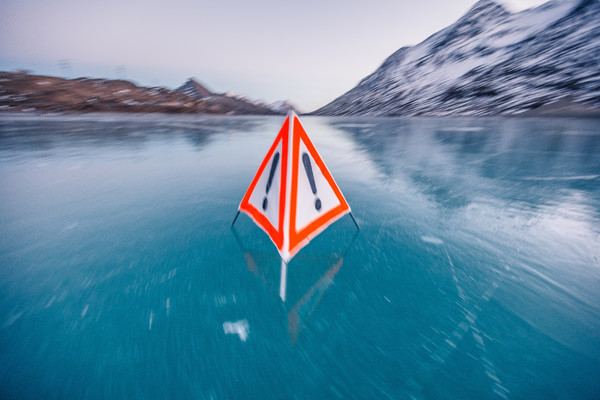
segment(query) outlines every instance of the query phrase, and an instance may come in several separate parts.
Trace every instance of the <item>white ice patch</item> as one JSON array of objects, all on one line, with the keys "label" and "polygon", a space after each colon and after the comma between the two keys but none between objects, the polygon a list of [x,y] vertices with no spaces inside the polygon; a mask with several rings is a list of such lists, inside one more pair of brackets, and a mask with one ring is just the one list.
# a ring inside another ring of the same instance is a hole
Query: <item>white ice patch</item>
[{"label": "white ice patch", "polygon": [[72,230],[73,229],[79,225],[79,223],[77,222],[73,223],[72,223],[66,226],[63,230],[64,231]]},{"label": "white ice patch", "polygon": [[363,123],[344,123],[342,124],[336,124],[335,127],[338,128],[369,128],[377,126],[375,124]]},{"label": "white ice patch", "polygon": [[450,126],[452,127],[443,127],[439,129],[440,131],[449,132],[476,132],[483,131],[485,127],[454,127]]},{"label": "white ice patch", "polygon": [[11,325],[19,319],[24,313],[24,311],[20,311],[22,312],[15,313],[10,315],[9,317],[2,327],[3,328],[5,328]]},{"label": "white ice patch", "polygon": [[52,296],[52,297],[45,306],[45,308],[49,308],[54,302],[56,300],[56,296]]},{"label": "white ice patch", "polygon": [[522,180],[533,181],[563,181],[586,180],[594,180],[600,177],[600,175],[582,175],[584,176],[558,177],[524,177],[520,179]]},{"label": "white ice patch", "polygon": [[224,334],[237,334],[241,341],[245,342],[248,336],[249,332],[249,325],[247,319],[237,321],[233,322],[224,322],[223,324]]},{"label": "white ice patch", "polygon": [[437,245],[443,245],[444,243],[442,239],[436,237],[428,236],[421,236],[421,240],[424,242]]}]

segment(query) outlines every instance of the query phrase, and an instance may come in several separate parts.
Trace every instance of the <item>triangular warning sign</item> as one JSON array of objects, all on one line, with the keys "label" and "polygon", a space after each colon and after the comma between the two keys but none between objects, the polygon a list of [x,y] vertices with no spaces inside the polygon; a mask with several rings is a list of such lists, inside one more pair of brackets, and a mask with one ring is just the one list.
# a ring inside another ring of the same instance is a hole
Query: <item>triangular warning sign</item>
[{"label": "triangular warning sign", "polygon": [[297,116],[292,112],[286,119],[280,131],[259,168],[238,209],[247,214],[267,233],[278,249],[283,260],[287,262],[314,237],[342,216],[351,211],[349,206],[301,124]]}]

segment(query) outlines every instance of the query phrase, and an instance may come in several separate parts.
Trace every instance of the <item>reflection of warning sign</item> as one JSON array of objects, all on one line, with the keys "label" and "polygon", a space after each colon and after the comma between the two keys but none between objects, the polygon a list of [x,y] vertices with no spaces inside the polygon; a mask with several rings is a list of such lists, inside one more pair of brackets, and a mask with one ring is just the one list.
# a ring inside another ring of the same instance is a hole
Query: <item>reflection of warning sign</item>
[{"label": "reflection of warning sign", "polygon": [[239,207],[240,211],[247,213],[269,236],[277,247],[284,261],[288,261],[314,237],[343,215],[350,212],[350,208],[345,199],[295,114],[291,113],[286,119],[280,131],[259,168]]}]

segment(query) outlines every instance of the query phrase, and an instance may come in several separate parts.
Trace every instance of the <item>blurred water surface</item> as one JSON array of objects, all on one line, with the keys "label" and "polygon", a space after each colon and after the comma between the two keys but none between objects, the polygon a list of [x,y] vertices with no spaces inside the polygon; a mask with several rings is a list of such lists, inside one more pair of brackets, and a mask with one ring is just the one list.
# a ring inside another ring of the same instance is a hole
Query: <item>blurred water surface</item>
[{"label": "blurred water surface", "polygon": [[362,228],[358,233],[348,216],[335,223],[295,257],[287,270],[287,302],[279,300],[280,262],[273,244],[245,215],[240,217],[232,231],[229,226],[245,191],[283,121],[283,117],[206,117],[137,115],[25,116],[1,115],[0,124],[0,397],[4,399],[195,398],[205,399],[272,398],[418,398],[433,399],[558,398],[591,399],[600,397],[600,128],[597,120],[559,119],[386,119],[302,117],[302,122],[348,200]]}]

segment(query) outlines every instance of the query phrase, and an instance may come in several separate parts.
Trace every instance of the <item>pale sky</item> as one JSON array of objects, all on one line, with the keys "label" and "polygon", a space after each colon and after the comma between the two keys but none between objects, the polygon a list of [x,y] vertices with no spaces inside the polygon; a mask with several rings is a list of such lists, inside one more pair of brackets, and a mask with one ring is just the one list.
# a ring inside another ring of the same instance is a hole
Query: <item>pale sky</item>
[{"label": "pale sky", "polygon": [[[143,86],[158,85],[173,88],[180,86],[188,77],[194,77],[214,92],[231,91],[268,102],[289,100],[307,113],[324,105],[350,89],[379,66],[385,58],[401,47],[416,44],[454,22],[474,4],[477,0],[345,0],[308,0],[293,2],[282,0],[100,0],[0,0],[0,72],[26,68],[34,73],[68,77],[125,78]],[[510,11],[518,11],[543,3],[543,0],[501,0]]]}]

